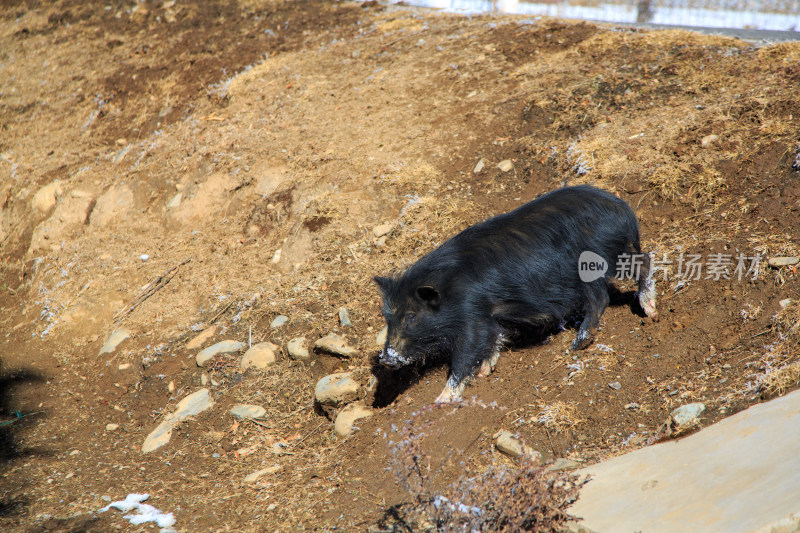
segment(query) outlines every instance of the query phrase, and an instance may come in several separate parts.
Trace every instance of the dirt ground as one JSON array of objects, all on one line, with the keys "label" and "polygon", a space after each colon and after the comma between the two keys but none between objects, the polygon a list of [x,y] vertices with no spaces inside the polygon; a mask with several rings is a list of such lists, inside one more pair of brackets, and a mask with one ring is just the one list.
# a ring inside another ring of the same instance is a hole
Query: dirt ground
[{"label": "dirt ground", "polygon": [[[17,1],[0,1],[0,357],[0,528],[4,531],[151,531],[156,525],[133,526],[117,511],[95,512],[131,493],[149,493],[149,504],[175,515],[177,531],[367,530],[389,517],[394,506],[410,500],[390,466],[399,429],[425,417],[433,486],[446,487],[463,474],[509,460],[492,447],[492,434],[507,428],[548,456],[588,464],[668,437],[663,425],[672,409],[692,401],[706,404],[699,428],[799,385],[800,281],[794,266],[769,267],[767,258],[800,255],[800,42],[757,47],[748,42],[681,31],[650,31],[554,19],[455,15],[368,3],[301,2]],[[657,275],[660,321],[655,323],[634,312],[624,297],[606,311],[593,346],[577,354],[566,353],[575,331],[564,331],[540,345],[509,348],[490,377],[476,380],[465,392],[487,404],[425,409],[445,385],[446,367],[379,374],[377,390],[362,394],[375,413],[346,438],[336,437],[332,423],[314,404],[315,382],[331,372],[350,370],[366,385],[378,348],[374,339],[383,326],[374,275],[400,271],[459,230],[565,184],[589,183],[614,192],[636,208],[645,250],[674,263]],[[213,324],[218,328],[211,340],[272,341],[285,349],[279,361],[267,370],[239,372],[238,355],[218,357],[209,369],[198,368],[187,342]],[[183,397],[202,386],[210,387],[215,407],[180,425],[164,448],[142,455],[142,441]],[[346,336],[361,353],[348,359],[317,353],[312,364],[288,359],[285,342],[302,335],[312,342],[332,330]],[[678,270],[680,254],[731,260],[730,269],[689,279]],[[264,420],[238,422],[227,412],[234,403],[260,404],[268,410]],[[122,326],[134,334],[116,352],[97,356],[109,333]],[[121,318],[146,284],[171,271],[171,281]],[[760,257],[755,274],[736,270],[738,257]],[[245,475],[272,465],[279,470],[247,484]],[[340,326],[338,308],[347,307],[353,326]],[[290,318],[279,330],[269,325],[280,314]],[[372,230],[385,223],[393,228],[381,239]],[[497,164],[511,159],[514,169],[503,172]]]}]

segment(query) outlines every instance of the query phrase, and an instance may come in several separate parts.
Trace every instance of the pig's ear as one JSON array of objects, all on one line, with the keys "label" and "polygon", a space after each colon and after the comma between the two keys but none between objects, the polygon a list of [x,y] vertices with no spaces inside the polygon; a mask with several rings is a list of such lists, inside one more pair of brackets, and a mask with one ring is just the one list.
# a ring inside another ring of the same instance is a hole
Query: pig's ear
[{"label": "pig's ear", "polygon": [[417,288],[416,292],[418,297],[427,304],[432,307],[436,307],[440,304],[441,300],[441,296],[437,289],[431,286],[422,286]]},{"label": "pig's ear", "polygon": [[389,289],[394,285],[394,280],[390,278],[378,276],[375,276],[373,279],[379,287],[382,293],[385,294],[389,292]]}]

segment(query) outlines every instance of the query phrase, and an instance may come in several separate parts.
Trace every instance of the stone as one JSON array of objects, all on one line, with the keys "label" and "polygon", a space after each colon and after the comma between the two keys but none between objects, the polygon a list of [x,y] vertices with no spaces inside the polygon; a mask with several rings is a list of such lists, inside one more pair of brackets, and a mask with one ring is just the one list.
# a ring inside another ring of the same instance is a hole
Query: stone
[{"label": "stone", "polygon": [[244,479],[244,483],[254,483],[260,478],[264,476],[274,474],[280,471],[282,467],[279,465],[274,465],[254,472],[248,475]]},{"label": "stone", "polygon": [[28,253],[33,254],[37,252],[50,250],[54,246],[60,246],[61,241],[71,238],[81,233],[85,227],[94,203],[93,198],[70,194],[65,196],[57,204],[50,217],[34,228]]},{"label": "stone", "polygon": [[267,368],[277,361],[277,355],[280,351],[280,347],[270,342],[262,342],[254,345],[246,351],[240,363],[240,369],[243,371],[250,367],[262,370]]},{"label": "stone", "polygon": [[566,458],[557,458],[552,464],[548,466],[548,470],[556,472],[561,471],[571,471],[577,469],[582,465],[577,461]]},{"label": "stone", "polygon": [[112,186],[98,198],[90,217],[90,223],[92,227],[105,228],[111,223],[123,216],[134,209],[134,194],[130,187],[124,184]]},{"label": "stone", "polygon": [[196,360],[197,366],[204,366],[210,359],[219,354],[239,351],[245,347],[245,343],[232,340],[226,340],[217,343],[200,351],[196,356]]},{"label": "stone", "polygon": [[582,487],[579,500],[569,509],[571,515],[583,517],[581,525],[596,531],[644,531],[650,533],[662,533],[680,531],[717,531],[729,533],[774,532],[773,526],[799,513],[800,476],[796,474],[799,462],[796,443],[800,442],[800,391],[794,391],[782,397],[751,407],[684,438],[652,445],[577,471],[579,478],[590,474],[591,480]]},{"label": "stone", "polygon": [[503,172],[508,172],[514,169],[514,165],[512,161],[509,159],[508,159],[501,161],[497,166],[497,168],[501,170]]},{"label": "stone", "polygon": [[714,134],[704,136],[701,140],[701,146],[705,148],[710,146],[715,143],[719,140],[719,136]]},{"label": "stone", "polygon": [[180,206],[183,196],[182,192],[178,192],[167,202],[166,207],[168,209],[174,209]]},{"label": "stone", "polygon": [[287,323],[289,319],[287,316],[281,315],[271,321],[270,326],[273,329],[277,329],[281,327]]},{"label": "stone", "polygon": [[176,406],[176,409],[165,418],[154,431],[149,434],[142,446],[142,453],[149,453],[168,443],[171,437],[172,431],[178,424],[187,418],[198,414],[213,406],[214,402],[210,395],[210,391],[206,388],[202,388],[181,400]]},{"label": "stone", "polygon": [[108,431],[111,432],[116,431],[119,427],[119,425],[114,423],[108,423],[105,428],[107,432]]},{"label": "stone", "polygon": [[375,341],[377,346],[381,347],[385,346],[387,338],[388,332],[388,326],[385,326],[378,334]]},{"label": "stone", "polygon": [[340,307],[338,311],[340,324],[343,327],[349,327],[353,325],[350,319],[348,310],[344,307]]},{"label": "stone", "polygon": [[195,350],[202,347],[205,343],[215,335],[216,335],[218,328],[215,324],[206,328],[200,333],[190,340],[186,345],[186,350]]},{"label": "stone", "polygon": [[477,163],[473,170],[473,173],[476,174],[480,173],[483,169],[488,161],[486,159],[482,158],[477,162]]},{"label": "stone", "polygon": [[493,437],[497,450],[517,460],[524,455],[529,455],[537,462],[541,462],[543,458],[541,453],[526,445],[514,434],[506,430],[499,430]]},{"label": "stone", "polygon": [[705,405],[702,403],[690,403],[677,408],[672,411],[670,415],[674,424],[678,427],[685,426],[695,421],[705,409]]},{"label": "stone", "polygon": [[785,299],[781,300],[780,299],[779,304],[782,309],[788,308],[787,307],[791,304],[792,300],[791,298],[787,298]]},{"label": "stone", "polygon": [[312,359],[310,352],[307,346],[307,342],[305,337],[298,337],[290,340],[287,344],[287,351],[291,359],[307,362]]},{"label": "stone", "polygon": [[354,427],[357,420],[371,417],[373,414],[372,410],[368,408],[361,402],[355,402],[348,405],[341,409],[337,415],[335,420],[334,427],[336,434],[343,437],[349,434]]},{"label": "stone", "polygon": [[131,337],[131,332],[126,329],[120,329],[113,331],[101,348],[98,355],[102,355],[108,353],[113,353],[122,342]]},{"label": "stone", "polygon": [[791,266],[800,263],[800,257],[773,257],[768,259],[768,266],[775,268],[779,268],[785,266]]},{"label": "stone", "polygon": [[315,398],[318,403],[325,406],[337,407],[341,405],[356,399],[360,390],[360,386],[352,377],[352,372],[339,373],[331,374],[320,379],[316,385],[315,390]]},{"label": "stone", "polygon": [[614,390],[620,390],[622,386],[620,382],[616,381],[615,381],[608,384],[609,387]]},{"label": "stone", "polygon": [[358,349],[349,345],[344,338],[334,333],[330,333],[316,341],[315,348],[348,358],[358,355]]},{"label": "stone", "polygon": [[266,414],[266,410],[263,406],[244,404],[236,404],[230,409],[230,414],[240,419],[256,419],[263,418]]},{"label": "stone", "polygon": [[63,185],[57,180],[42,187],[35,193],[31,201],[32,208],[42,213],[47,213],[55,206],[59,197],[63,195],[64,191]]},{"label": "stone", "polygon": [[374,227],[373,230],[373,235],[377,238],[383,237],[388,234],[393,230],[394,226],[393,224],[382,224]]}]

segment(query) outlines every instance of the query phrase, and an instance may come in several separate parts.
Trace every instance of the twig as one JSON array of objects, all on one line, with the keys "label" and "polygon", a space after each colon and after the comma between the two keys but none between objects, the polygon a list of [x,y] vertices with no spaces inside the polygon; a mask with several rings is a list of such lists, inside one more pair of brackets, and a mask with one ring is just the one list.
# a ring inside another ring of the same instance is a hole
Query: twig
[{"label": "twig", "polygon": [[114,321],[119,323],[141,304],[163,287],[172,279],[182,265],[189,263],[192,259],[187,259],[179,264],[169,269],[145,286],[137,297],[124,309],[119,311],[114,317]]},{"label": "twig", "polygon": [[233,305],[234,301],[231,301],[226,305],[209,321],[209,325],[213,324],[219,317],[223,314]]},{"label": "twig", "polygon": [[286,414],[278,418],[275,418],[275,420],[282,420],[300,412],[313,406],[311,405],[306,405],[296,410]]},{"label": "twig", "polygon": [[294,448],[304,441],[310,436],[318,430],[325,423],[323,420],[317,427],[310,431],[302,438],[298,441],[289,446],[288,449],[292,449]]},{"label": "twig", "polygon": [[546,435],[548,439],[553,456],[554,457],[558,456],[557,455],[557,454],[554,447],[548,430],[546,426],[543,425]]},{"label": "twig", "polygon": [[541,377],[543,377],[547,375],[554,370],[559,367],[563,365],[564,363],[563,361],[559,361],[552,367],[547,371],[544,373],[543,373]]}]

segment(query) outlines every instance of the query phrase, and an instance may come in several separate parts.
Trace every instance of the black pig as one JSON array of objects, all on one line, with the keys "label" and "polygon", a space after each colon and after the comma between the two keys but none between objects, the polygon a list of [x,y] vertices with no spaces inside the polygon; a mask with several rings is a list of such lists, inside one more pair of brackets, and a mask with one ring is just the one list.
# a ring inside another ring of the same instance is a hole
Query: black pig
[{"label": "black pig", "polygon": [[571,348],[583,349],[593,341],[593,331],[609,302],[609,284],[626,260],[638,268],[638,299],[646,314],[656,320],[656,293],[648,254],[641,254],[638,223],[631,206],[612,194],[590,186],[575,186],[554,190],[508,213],[494,217],[466,229],[420,259],[401,275],[390,278],[374,277],[383,295],[383,312],[388,328],[387,341],[378,361],[391,368],[422,362],[430,357],[450,358],[450,372],[446,387],[436,400],[440,403],[459,399],[468,380],[480,366],[479,376],[489,375],[494,368],[501,345],[517,331],[557,324],[574,314],[584,317]]}]

